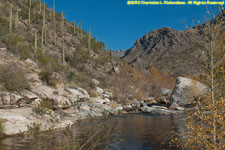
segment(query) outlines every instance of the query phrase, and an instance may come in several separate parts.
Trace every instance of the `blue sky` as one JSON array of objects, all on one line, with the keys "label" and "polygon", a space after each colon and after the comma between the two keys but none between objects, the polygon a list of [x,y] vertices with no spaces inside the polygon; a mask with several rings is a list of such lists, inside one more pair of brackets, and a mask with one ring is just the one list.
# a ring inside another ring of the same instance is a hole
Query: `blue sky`
[{"label": "blue sky", "polygon": [[[111,43],[114,50],[123,49],[127,49],[131,48],[135,40],[141,37],[147,33],[155,29],[163,27],[170,27],[176,30],[184,30],[186,26],[182,23],[184,19],[187,25],[191,25],[193,18],[200,19],[206,15],[206,6],[184,5],[185,6],[177,5],[158,5],[146,6],[142,5],[130,6],[127,5],[127,0],[55,0],[56,5],[55,6],[57,12],[64,10],[63,11],[67,19],[70,21],[82,22],[83,27],[87,32],[91,26],[93,36],[96,36],[98,40],[106,43],[109,49]],[[52,8],[52,0],[46,0],[46,3]],[[215,6],[211,7],[215,9]]]}]

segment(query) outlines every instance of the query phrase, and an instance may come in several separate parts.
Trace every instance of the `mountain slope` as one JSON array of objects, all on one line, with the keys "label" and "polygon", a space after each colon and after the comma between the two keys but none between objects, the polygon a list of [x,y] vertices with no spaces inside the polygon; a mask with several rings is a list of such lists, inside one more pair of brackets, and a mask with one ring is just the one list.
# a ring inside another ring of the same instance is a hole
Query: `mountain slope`
[{"label": "mountain slope", "polygon": [[90,87],[92,78],[105,81],[109,74],[108,73],[112,67],[110,61],[110,53],[104,49],[104,43],[96,40],[96,37],[91,37],[91,29],[88,34],[82,28],[82,24],[74,24],[64,19],[64,15],[55,12],[43,3],[37,0],[31,0],[31,5],[28,0],[4,0],[0,2],[0,47],[6,47],[8,51],[15,55],[20,57],[21,60],[31,59],[35,61],[43,72],[57,72],[62,75],[67,83],[73,82],[74,83],[84,87]]},{"label": "mountain slope", "polygon": [[[147,69],[153,66],[161,71],[166,72],[171,72],[176,75],[188,75],[199,74],[204,71],[205,67],[202,62],[206,56],[206,49],[205,47],[206,43],[206,39],[204,34],[207,27],[203,24],[183,31],[176,31],[168,27],[159,29],[153,31],[148,33],[141,38],[136,40],[134,46],[128,50],[123,58],[125,60],[129,63],[137,67]],[[223,13],[220,14],[221,19],[225,19]]]}]

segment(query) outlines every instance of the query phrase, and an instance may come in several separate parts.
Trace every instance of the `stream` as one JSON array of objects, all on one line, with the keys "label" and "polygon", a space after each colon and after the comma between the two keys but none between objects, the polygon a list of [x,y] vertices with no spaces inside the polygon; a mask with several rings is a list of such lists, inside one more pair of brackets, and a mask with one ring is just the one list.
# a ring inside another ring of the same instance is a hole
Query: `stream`
[{"label": "stream", "polygon": [[[115,129],[112,135],[112,140],[106,144],[108,150],[165,150],[170,149],[168,142],[168,138],[172,131],[179,132],[184,130],[184,122],[185,114],[173,115],[155,116],[151,116],[147,114],[127,114],[129,115],[114,116],[111,118],[117,122]],[[16,140],[12,137],[8,138],[0,140],[0,150],[20,150],[31,149],[25,146],[28,141],[20,140]],[[78,127],[81,128],[85,128],[85,124]],[[84,123],[88,126],[92,125],[89,123]],[[99,147],[95,149],[100,150]],[[51,148],[54,149],[54,147]]]}]

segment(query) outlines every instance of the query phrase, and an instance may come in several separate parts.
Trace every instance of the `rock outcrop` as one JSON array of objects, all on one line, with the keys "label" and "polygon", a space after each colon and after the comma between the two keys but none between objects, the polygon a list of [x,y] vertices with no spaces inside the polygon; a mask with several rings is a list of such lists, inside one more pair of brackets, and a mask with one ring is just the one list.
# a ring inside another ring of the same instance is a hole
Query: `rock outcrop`
[{"label": "rock outcrop", "polygon": [[206,93],[209,89],[208,88],[205,84],[198,82],[198,81],[187,78],[182,77],[178,77],[176,80],[176,83],[173,91],[171,97],[171,107],[172,106],[174,107],[173,103],[175,103],[179,105],[179,106],[183,106],[194,103],[194,98],[200,96],[201,96]]}]

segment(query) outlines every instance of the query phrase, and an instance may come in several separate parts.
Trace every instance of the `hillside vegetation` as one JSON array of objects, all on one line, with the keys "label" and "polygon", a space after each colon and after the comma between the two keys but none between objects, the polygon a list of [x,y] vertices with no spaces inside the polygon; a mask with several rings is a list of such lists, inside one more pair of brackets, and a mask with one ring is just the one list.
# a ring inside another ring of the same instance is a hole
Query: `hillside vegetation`
[{"label": "hillside vegetation", "polygon": [[[96,78],[104,83],[103,87],[106,87],[110,84],[104,81],[110,81],[105,79],[109,75],[108,73],[112,67],[110,61],[110,52],[107,51],[103,42],[98,41],[96,37],[92,37],[91,28],[88,33],[82,28],[82,23],[72,23],[66,20],[63,12],[57,13],[42,2],[35,0],[4,0],[0,2],[0,47],[8,49],[7,51],[16,56],[21,60],[25,60],[30,59],[37,63],[41,71],[41,75],[43,80],[49,83],[47,78],[53,71],[61,74],[66,82],[73,85],[78,85],[87,88],[93,87],[91,80],[92,78]],[[0,63],[6,63],[3,59]]]}]

